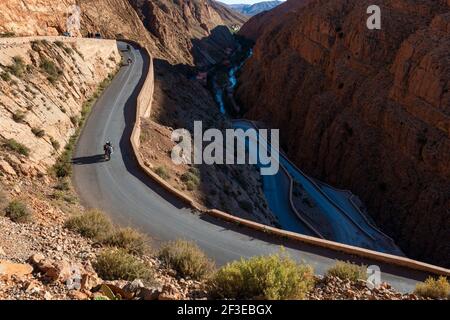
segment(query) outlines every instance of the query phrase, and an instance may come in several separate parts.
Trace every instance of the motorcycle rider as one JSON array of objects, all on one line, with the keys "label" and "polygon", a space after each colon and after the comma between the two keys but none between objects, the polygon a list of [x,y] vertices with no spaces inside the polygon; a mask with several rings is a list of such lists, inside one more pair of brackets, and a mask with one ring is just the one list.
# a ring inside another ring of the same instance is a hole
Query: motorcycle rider
[{"label": "motorcycle rider", "polygon": [[107,141],[103,147],[105,156],[105,159],[108,160],[110,159],[113,152],[113,147],[110,141]]}]

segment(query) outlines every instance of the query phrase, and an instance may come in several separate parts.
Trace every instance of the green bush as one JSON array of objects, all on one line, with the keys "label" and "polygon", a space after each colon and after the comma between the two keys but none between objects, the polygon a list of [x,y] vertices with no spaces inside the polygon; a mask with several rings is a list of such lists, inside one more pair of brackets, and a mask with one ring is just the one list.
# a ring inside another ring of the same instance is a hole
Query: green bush
[{"label": "green bush", "polygon": [[18,111],[14,113],[12,117],[15,122],[19,123],[23,122],[25,118],[25,114],[22,112],[20,111]]},{"label": "green bush", "polygon": [[32,215],[30,211],[26,205],[22,202],[18,200],[12,200],[6,208],[5,211],[7,217],[8,217],[13,221],[19,223],[24,223],[28,222],[32,220]]},{"label": "green bush", "polygon": [[348,262],[338,261],[334,266],[329,269],[326,273],[327,276],[334,276],[344,280],[356,281],[360,279],[365,280],[367,276],[367,271],[366,266],[362,266]]},{"label": "green bush", "polygon": [[127,280],[131,281],[137,279],[141,279],[149,281],[153,279],[153,270],[146,264],[134,256],[121,249],[107,249],[99,254],[93,265],[94,268],[100,277],[104,280]]},{"label": "green bush", "polygon": [[26,70],[26,66],[22,57],[18,56],[14,56],[16,57],[13,57],[13,65],[9,66],[8,69],[12,74],[19,78],[21,78],[25,72]]},{"label": "green bush", "polygon": [[106,239],[104,243],[110,246],[121,248],[127,251],[128,253],[136,255],[142,255],[146,252],[147,248],[147,244],[148,240],[147,240],[146,236],[131,228],[121,228],[113,233]]},{"label": "green bush", "polygon": [[419,296],[427,298],[440,299],[450,299],[450,284],[447,279],[443,275],[437,279],[430,277],[425,280],[425,282],[417,284],[414,293]]},{"label": "green bush", "polygon": [[62,191],[66,191],[70,190],[70,185],[68,181],[64,179],[60,179],[57,183],[54,188],[57,190]]},{"label": "green bush", "polygon": [[112,223],[108,217],[102,212],[98,210],[90,210],[88,212],[74,216],[68,219],[65,224],[65,227],[72,231],[76,232],[85,237],[93,239],[99,241],[103,241],[108,238],[111,233],[113,229]]},{"label": "green bush", "polygon": [[17,152],[25,156],[28,156],[30,152],[30,149],[13,139],[9,139],[5,142],[4,146],[9,149],[13,151]]},{"label": "green bush", "polygon": [[46,59],[48,58],[43,58],[41,62],[40,67],[43,72],[44,72],[48,75],[47,79],[53,84],[56,83],[57,80],[62,73],[62,71],[57,67],[53,61]]},{"label": "green bush", "polygon": [[210,276],[214,269],[214,264],[198,246],[193,242],[182,240],[176,240],[178,241],[173,241],[166,244],[161,248],[158,255],[160,259],[165,266],[174,270],[182,277],[188,277],[197,280],[206,278]]},{"label": "green bush", "polygon": [[228,264],[220,269],[215,275],[211,282],[211,286],[212,294],[220,298],[241,299],[265,299],[272,300],[295,299],[304,299],[306,295],[314,287],[314,275],[312,267],[298,264],[288,256],[283,254],[273,254],[275,255],[255,257],[246,260],[242,259]]},{"label": "green bush", "polygon": [[183,181],[189,191],[195,190],[199,185],[200,183],[200,174],[197,168],[190,168],[188,172],[184,173],[181,177],[181,181]]},{"label": "green bush", "polygon": [[[72,162],[71,157],[72,159],[73,150],[78,134],[74,134],[71,138],[69,142],[65,147],[64,150],[53,166],[53,171],[57,178],[63,178],[71,176],[72,172]],[[60,145],[55,139],[51,139],[52,144],[56,151],[60,149]]]},{"label": "green bush", "polygon": [[37,137],[41,138],[45,136],[45,130],[44,130],[40,128],[32,128],[31,130],[33,134]]},{"label": "green bush", "polygon": [[56,177],[61,178],[67,177],[71,175],[72,173],[72,167],[70,162],[65,162],[59,161],[53,166],[53,170],[56,176]]},{"label": "green bush", "polygon": [[0,38],[7,38],[14,37],[15,35],[15,33],[13,32],[7,32],[3,33],[0,33]]},{"label": "green bush", "polygon": [[72,48],[68,47],[65,47],[63,48],[65,52],[69,55],[73,55],[74,51]]},{"label": "green bush", "polygon": [[170,175],[168,173],[166,168],[162,166],[158,166],[154,171],[155,173],[163,179],[166,180],[170,178]]},{"label": "green bush", "polygon": [[52,137],[50,137],[50,141],[52,145],[55,150],[59,150],[60,148],[60,144],[57,140]]},{"label": "green bush", "polygon": [[0,75],[1,79],[7,82],[9,82],[11,79],[10,73],[6,71],[2,72]]},{"label": "green bush", "polygon": [[70,119],[72,123],[74,126],[78,126],[80,122],[80,121],[79,117],[75,116],[71,116]]}]

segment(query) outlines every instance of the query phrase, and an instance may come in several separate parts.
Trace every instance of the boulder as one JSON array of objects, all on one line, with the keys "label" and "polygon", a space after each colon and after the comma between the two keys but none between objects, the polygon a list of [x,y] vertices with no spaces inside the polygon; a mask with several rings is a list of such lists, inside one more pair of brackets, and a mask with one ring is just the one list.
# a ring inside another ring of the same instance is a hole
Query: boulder
[{"label": "boulder", "polygon": [[0,260],[0,276],[4,276],[8,277],[13,276],[19,277],[23,277],[30,274],[33,270],[32,266],[28,264],[14,263],[10,261],[4,260]]},{"label": "boulder", "polygon": [[15,176],[17,176],[17,174],[16,172],[9,163],[3,160],[0,160],[0,171],[8,175]]},{"label": "boulder", "polygon": [[90,296],[85,293],[77,290],[70,290],[68,293],[68,297],[74,300],[88,300]]},{"label": "boulder", "polygon": [[141,288],[139,292],[139,293],[138,297],[143,300],[147,300],[149,301],[154,300],[158,300],[161,293],[159,290],[152,288]]},{"label": "boulder", "polygon": [[102,281],[95,272],[87,272],[83,274],[81,278],[81,289],[88,290],[90,291],[91,290],[94,288],[98,287],[102,282]]},{"label": "boulder", "polygon": [[133,281],[128,283],[122,288],[125,292],[126,294],[134,297],[134,296],[138,295],[141,289],[144,288],[144,284],[143,284],[142,280],[137,279]]},{"label": "boulder", "polygon": [[182,299],[182,295],[179,291],[174,285],[167,284],[163,286],[161,292],[158,297],[158,300],[178,300]]}]

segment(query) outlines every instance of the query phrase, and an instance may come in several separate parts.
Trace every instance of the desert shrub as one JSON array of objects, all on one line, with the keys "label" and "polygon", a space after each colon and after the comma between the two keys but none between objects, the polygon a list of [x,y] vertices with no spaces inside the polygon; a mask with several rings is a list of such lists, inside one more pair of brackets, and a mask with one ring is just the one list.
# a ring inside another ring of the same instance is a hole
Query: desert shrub
[{"label": "desert shrub", "polygon": [[41,138],[45,136],[45,130],[44,130],[40,128],[32,128],[31,130],[33,134],[37,137]]},{"label": "desert shrub", "polygon": [[213,295],[221,298],[242,299],[267,299],[271,300],[292,299],[304,299],[306,295],[314,286],[314,275],[312,267],[298,264],[288,256],[284,254],[273,254],[275,255],[254,257],[247,260],[242,259],[228,264],[220,269],[215,275],[211,282],[211,287]]},{"label": "desert shrub", "polygon": [[70,119],[72,123],[74,126],[78,126],[80,119],[76,116],[71,116]]},{"label": "desert shrub", "polygon": [[10,31],[4,33],[0,33],[0,38],[5,38],[14,37],[15,35],[15,33],[13,32],[8,32]]},{"label": "desert shrub", "polygon": [[64,48],[63,48],[65,52],[69,55],[73,55],[74,51],[72,48],[64,46]]},{"label": "desert shrub", "polygon": [[31,47],[33,51],[39,52],[40,50],[39,45],[39,41],[35,40],[33,41],[31,41]]},{"label": "desert shrub", "polygon": [[93,265],[94,268],[100,277],[105,280],[127,280],[131,281],[136,279],[151,280],[153,277],[153,271],[149,266],[134,256],[121,249],[107,249],[100,253]]},{"label": "desert shrub", "polygon": [[58,40],[54,42],[55,45],[61,48],[65,47],[64,43],[62,41]]},{"label": "desert shrub", "polygon": [[4,146],[9,149],[13,151],[17,152],[25,156],[28,156],[30,152],[29,148],[28,148],[22,144],[13,139],[9,139],[5,142]]},{"label": "desert shrub", "polygon": [[20,111],[16,111],[12,116],[13,120],[18,123],[19,123],[23,122],[25,118],[25,114],[24,113]]},{"label": "desert shrub", "polygon": [[440,299],[450,299],[450,284],[446,277],[441,276],[437,279],[430,277],[425,280],[425,282],[417,284],[414,293],[419,296],[427,298]]},{"label": "desert shrub", "polygon": [[31,221],[32,217],[31,211],[28,208],[24,203],[18,200],[14,200],[9,203],[5,210],[5,215],[11,219],[13,221],[19,223],[25,223]]},{"label": "desert shrub", "polygon": [[13,63],[12,65],[8,67],[9,71],[15,76],[19,78],[21,78],[25,72],[26,70],[26,66],[22,57],[18,56],[14,56],[16,57],[13,57]]},{"label": "desert shrub", "polygon": [[60,148],[60,144],[57,140],[52,137],[50,137],[50,141],[52,145],[55,150],[59,150]]},{"label": "desert shrub", "polygon": [[147,240],[146,236],[131,228],[121,228],[113,233],[106,239],[104,243],[111,246],[124,249],[128,253],[136,255],[141,255],[145,253],[147,249]]},{"label": "desert shrub", "polygon": [[170,176],[167,170],[164,166],[158,166],[154,171],[155,173],[163,179],[166,180],[170,178]]},{"label": "desert shrub", "polygon": [[60,179],[54,187],[56,190],[63,191],[68,191],[70,189],[70,185],[68,181],[64,179]]},{"label": "desert shrub", "polygon": [[85,237],[93,239],[99,241],[104,241],[111,233],[113,229],[112,223],[108,217],[102,212],[98,210],[89,210],[91,211],[71,217],[65,222],[65,227],[72,231],[76,232]]},{"label": "desert shrub", "polygon": [[5,71],[0,74],[1,79],[7,82],[9,82],[11,80],[11,76],[9,72]]},{"label": "desert shrub", "polygon": [[47,74],[47,78],[52,84],[56,83],[57,79],[58,79],[62,72],[56,65],[53,61],[47,59],[47,58],[43,58],[40,65],[41,70]]},{"label": "desert shrub", "polygon": [[352,263],[348,262],[338,261],[334,266],[327,270],[326,275],[329,276],[334,276],[344,280],[356,281],[360,279],[366,279],[366,266],[362,266]]},{"label": "desert shrub", "polygon": [[198,187],[198,186],[200,183],[200,174],[197,168],[190,168],[188,172],[184,173],[181,177],[181,179],[185,184],[188,190],[192,191],[193,190]]},{"label": "desert shrub", "polygon": [[198,246],[193,242],[182,240],[177,240],[165,244],[160,250],[158,256],[165,266],[174,270],[182,277],[188,277],[197,280],[204,279],[211,275],[211,274],[214,269],[214,264]]},{"label": "desert shrub", "polygon": [[56,176],[56,177],[61,178],[70,176],[72,172],[72,167],[70,162],[67,162],[59,161],[53,166],[53,170]]}]

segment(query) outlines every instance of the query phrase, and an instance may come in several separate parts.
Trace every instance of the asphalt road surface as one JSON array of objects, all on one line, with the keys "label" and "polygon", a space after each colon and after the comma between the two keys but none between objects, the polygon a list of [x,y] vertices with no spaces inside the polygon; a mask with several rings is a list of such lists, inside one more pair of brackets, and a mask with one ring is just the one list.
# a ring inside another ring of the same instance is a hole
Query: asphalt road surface
[{"label": "asphalt road surface", "polygon": [[[149,62],[145,54],[138,49],[132,48],[131,52],[124,52],[125,60],[129,57],[134,61],[130,66],[123,66],[110,85],[98,100],[82,132],[73,158],[74,170],[73,178],[75,186],[83,204],[91,208],[98,208],[108,213],[114,221],[125,226],[131,226],[149,235],[158,246],[159,242],[181,238],[195,241],[219,265],[241,258],[278,252],[281,246],[296,260],[305,262],[313,266],[317,274],[322,274],[335,263],[335,259],[347,260],[368,265],[378,265],[381,269],[381,280],[390,282],[397,289],[403,291],[412,291],[417,281],[425,278],[426,274],[411,270],[386,265],[326,249],[284,240],[215,219],[192,211],[156,184],[139,169],[131,149],[130,138],[135,119],[136,99],[148,68]],[[103,145],[108,139],[116,148],[109,162],[103,161]],[[118,43],[121,49],[125,48],[125,43]]]}]

